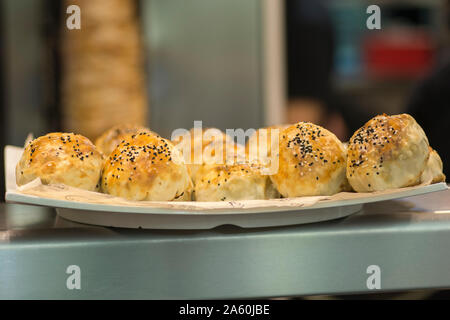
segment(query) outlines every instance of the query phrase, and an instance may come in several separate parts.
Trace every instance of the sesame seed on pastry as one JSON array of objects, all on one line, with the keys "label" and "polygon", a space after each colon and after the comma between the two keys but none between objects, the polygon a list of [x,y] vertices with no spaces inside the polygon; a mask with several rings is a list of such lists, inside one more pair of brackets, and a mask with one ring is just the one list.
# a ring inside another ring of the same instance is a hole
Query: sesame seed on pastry
[{"label": "sesame seed on pastry", "polygon": [[347,164],[347,178],[355,191],[360,192],[380,191],[393,188],[399,188],[418,184],[428,161],[429,153],[429,145],[428,140],[423,130],[412,116],[404,114],[390,116],[383,114],[373,118],[354,133],[349,142]]},{"label": "sesame seed on pastry", "polygon": [[101,136],[96,139],[95,144],[99,151],[103,153],[104,156],[108,157],[121,141],[130,136],[137,133],[144,132],[153,133],[151,130],[145,127],[128,124],[122,124],[113,127],[103,133]]},{"label": "sesame seed on pastry", "polygon": [[315,124],[304,122],[300,122],[289,127],[282,131],[281,136],[279,150],[279,165],[278,172],[272,175],[271,178],[274,184],[283,197],[291,197],[325,195],[331,195],[342,191],[345,184],[345,168],[346,154],[344,146],[334,134],[327,130]]},{"label": "sesame seed on pastry", "polygon": [[151,133],[142,132],[138,134],[130,136],[118,145],[105,162],[102,173],[101,184],[102,190],[106,193],[132,200],[150,200],[159,201],[190,200],[192,189],[192,183],[185,164],[180,153],[170,141]]},{"label": "sesame seed on pastry", "polygon": [[33,140],[28,143],[25,148],[22,156],[16,167],[16,177],[17,185],[21,186],[32,181],[37,178],[40,178],[43,184],[62,184],[95,192],[98,188],[102,165],[102,157],[100,153],[89,139],[83,136],[71,133],[50,133]]},{"label": "sesame seed on pastry", "polygon": [[273,185],[268,175],[261,174],[262,168],[256,165],[244,164],[233,164],[231,165],[223,165],[209,166],[207,170],[203,169],[199,171],[195,182],[195,191],[194,193],[196,201],[223,201],[246,200],[269,199],[278,198],[279,194]]}]

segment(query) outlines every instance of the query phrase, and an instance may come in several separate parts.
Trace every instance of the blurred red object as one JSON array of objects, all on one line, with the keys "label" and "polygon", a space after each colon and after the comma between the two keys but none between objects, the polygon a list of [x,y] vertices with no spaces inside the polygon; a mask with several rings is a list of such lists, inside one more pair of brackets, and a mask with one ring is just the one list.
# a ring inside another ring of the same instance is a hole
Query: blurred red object
[{"label": "blurred red object", "polygon": [[433,62],[434,48],[432,37],[424,31],[416,30],[386,30],[376,31],[376,34],[368,34],[363,45],[364,58],[366,63],[366,71],[369,77],[382,77],[420,77],[430,68]]}]

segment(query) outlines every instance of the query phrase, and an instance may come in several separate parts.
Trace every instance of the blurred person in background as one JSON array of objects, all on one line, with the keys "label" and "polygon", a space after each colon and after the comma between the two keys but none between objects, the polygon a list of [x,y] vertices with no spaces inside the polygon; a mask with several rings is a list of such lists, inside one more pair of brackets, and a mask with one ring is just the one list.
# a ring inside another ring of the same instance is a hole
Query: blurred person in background
[{"label": "blurred person in background", "polygon": [[348,140],[352,133],[371,117],[363,108],[358,108],[349,103],[343,96],[337,94],[333,89],[332,78],[334,66],[335,36],[329,11],[324,0],[313,1],[303,0],[286,0],[286,6],[287,62],[288,104],[287,115],[289,123],[295,123],[299,121],[311,122],[323,126],[336,134],[338,138],[344,141]]}]

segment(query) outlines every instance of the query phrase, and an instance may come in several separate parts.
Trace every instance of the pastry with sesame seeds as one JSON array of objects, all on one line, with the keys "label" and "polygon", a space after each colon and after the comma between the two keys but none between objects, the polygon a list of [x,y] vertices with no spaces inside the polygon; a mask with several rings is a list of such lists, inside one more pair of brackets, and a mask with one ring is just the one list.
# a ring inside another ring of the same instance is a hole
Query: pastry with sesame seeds
[{"label": "pastry with sesame seeds", "polygon": [[422,174],[426,168],[429,155],[429,143],[425,133],[413,117],[407,114],[389,116],[384,113],[373,118],[354,133],[349,142],[347,162],[347,177],[353,189],[358,192],[364,192],[379,191],[410,186],[420,183]]},{"label": "pastry with sesame seeds", "polygon": [[345,186],[345,170],[346,154],[345,149],[341,141],[332,133],[324,128],[309,122],[300,122],[287,128],[281,132],[281,136],[279,148],[279,166],[278,170],[275,174],[271,175],[271,179],[279,192],[284,197],[316,196],[321,195],[332,195],[341,191]]},{"label": "pastry with sesame seeds", "polygon": [[105,162],[102,172],[101,185],[103,192],[130,200],[169,201],[191,200],[191,195],[193,187],[187,168],[180,153],[170,141],[154,134],[145,132],[141,132],[127,138],[117,146]]},{"label": "pastry with sesame seeds", "polygon": [[97,191],[103,162],[101,154],[90,140],[84,136],[71,133],[50,133],[29,142],[25,148],[21,158],[16,167],[16,179],[17,185],[21,186],[39,178],[43,184],[62,184],[90,191]]},{"label": "pastry with sesame seeds", "polygon": [[156,134],[149,129],[145,127],[129,124],[121,124],[115,126],[104,132],[101,136],[96,139],[95,144],[99,151],[102,152],[105,157],[109,157],[112,151],[116,148],[118,144],[126,138],[134,134],[141,132],[146,132]]},{"label": "pastry with sesame seeds", "polygon": [[262,174],[262,167],[252,164],[245,164],[222,165],[211,166],[208,170],[201,170],[198,174],[195,183],[194,195],[196,201],[226,201],[249,200],[259,200],[279,198],[279,194],[270,179],[268,175]]}]

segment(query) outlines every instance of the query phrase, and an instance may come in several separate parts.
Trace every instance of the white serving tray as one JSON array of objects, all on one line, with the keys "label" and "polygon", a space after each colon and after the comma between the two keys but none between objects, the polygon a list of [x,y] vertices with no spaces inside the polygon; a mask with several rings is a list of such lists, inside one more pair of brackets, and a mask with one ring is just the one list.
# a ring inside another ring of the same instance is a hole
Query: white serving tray
[{"label": "white serving tray", "polygon": [[317,222],[341,218],[360,211],[365,203],[390,200],[445,190],[449,187],[444,183],[418,186],[371,193],[340,193],[333,196],[292,198],[288,199],[233,201],[225,202],[194,202],[130,201],[104,194],[86,191],[62,185],[42,185],[38,179],[26,186],[18,188],[15,181],[15,167],[23,151],[22,148],[7,146],[5,150],[6,191],[6,201],[11,202],[54,207],[59,215],[66,219],[82,223],[114,227],[157,229],[207,229],[226,224],[234,225],[247,228],[291,225]]}]

